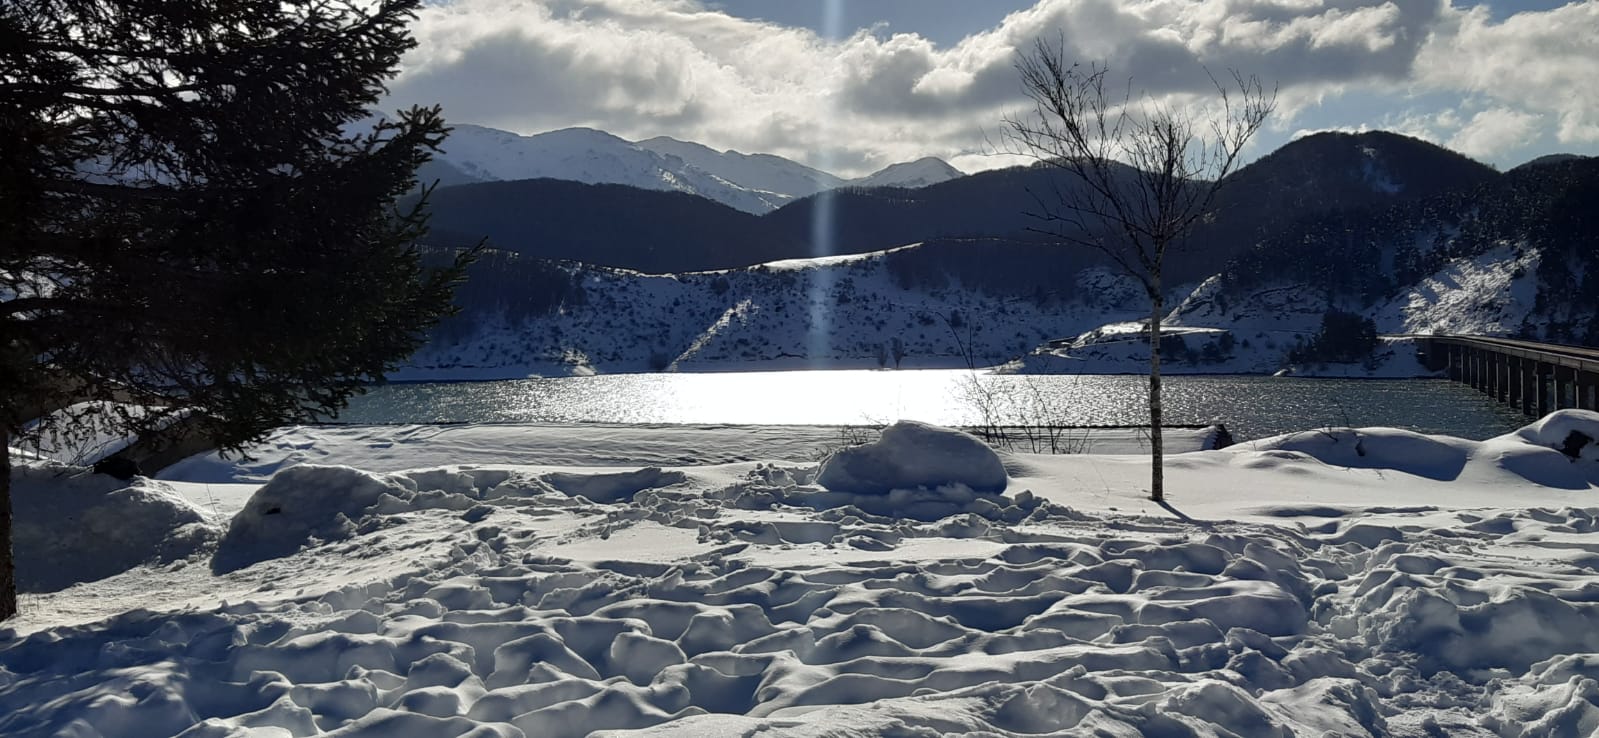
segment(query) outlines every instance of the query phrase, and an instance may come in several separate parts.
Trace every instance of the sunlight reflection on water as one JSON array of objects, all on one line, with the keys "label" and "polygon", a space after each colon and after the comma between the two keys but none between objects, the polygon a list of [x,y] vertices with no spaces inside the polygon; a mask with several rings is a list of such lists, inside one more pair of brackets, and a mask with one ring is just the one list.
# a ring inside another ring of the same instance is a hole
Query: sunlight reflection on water
[{"label": "sunlight reflection on water", "polygon": [[[875,371],[874,370],[609,375],[491,382],[398,384],[379,387],[352,402],[339,421],[357,423],[548,422],[799,425],[877,424],[907,418],[948,425],[976,425],[987,413],[1005,423],[1047,421],[1070,425],[1120,425],[1147,422],[1145,377],[1092,375],[1032,377],[975,374],[960,370]],[[1318,427],[1383,425],[1480,439],[1504,433],[1526,423],[1517,413],[1495,404],[1466,387],[1442,380],[1357,380],[1222,376],[1174,376],[1165,378],[1166,418],[1171,425],[1223,421],[1238,440]]]}]

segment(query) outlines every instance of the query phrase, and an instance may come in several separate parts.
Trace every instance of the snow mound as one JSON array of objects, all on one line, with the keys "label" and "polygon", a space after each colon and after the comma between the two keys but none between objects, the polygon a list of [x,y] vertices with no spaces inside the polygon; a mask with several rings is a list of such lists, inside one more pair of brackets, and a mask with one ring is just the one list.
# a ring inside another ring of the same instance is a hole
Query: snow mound
[{"label": "snow mound", "polygon": [[140,477],[128,483],[78,467],[45,462],[18,466],[13,472],[14,546],[18,588],[25,592],[49,592],[116,574],[143,564],[161,564],[187,559],[205,549],[220,536],[222,527],[166,484]]},{"label": "snow mound", "polygon": [[1502,438],[1516,438],[1531,444],[1555,449],[1560,451],[1574,462],[1581,463],[1591,474],[1599,458],[1599,412],[1567,409],[1557,411]]},{"label": "snow mound", "polygon": [[1480,442],[1450,437],[1426,435],[1393,428],[1329,428],[1276,436],[1233,447],[1227,451],[1238,455],[1239,463],[1250,468],[1291,465],[1307,457],[1330,466],[1359,469],[1391,470],[1439,481],[1453,481],[1460,479],[1581,491],[1599,485],[1599,451],[1594,442],[1599,436],[1599,412],[1563,409],[1507,435]]},{"label": "snow mound", "polygon": [[255,493],[231,522],[212,564],[218,573],[232,571],[265,560],[292,554],[308,543],[347,539],[355,535],[357,522],[385,496],[403,500],[415,496],[416,484],[403,476],[373,474],[347,467],[303,465],[281,471]]},{"label": "snow mound", "polygon": [[913,421],[900,421],[884,429],[876,442],[842,449],[826,459],[819,470],[816,482],[830,491],[859,495],[885,495],[894,491],[962,485],[977,493],[1000,493],[1007,487],[1008,479],[1003,464],[996,453],[979,439],[967,433]]},{"label": "snow mound", "polygon": [[1267,457],[1293,462],[1303,457],[1282,454],[1301,454],[1328,465],[1348,468],[1393,470],[1441,481],[1448,481],[1458,477],[1478,444],[1457,438],[1427,435],[1405,430],[1389,428],[1327,428],[1272,437],[1234,447],[1235,451],[1255,455],[1266,453]]},{"label": "snow mound", "polygon": [[212,562],[214,572],[225,573],[292,554],[308,546],[346,540],[385,527],[385,519],[430,509],[462,514],[476,522],[491,514],[496,506],[540,505],[555,508],[607,503],[626,503],[643,490],[671,486],[687,480],[685,474],[655,467],[625,472],[551,472],[540,475],[501,469],[451,468],[424,469],[388,474],[373,473],[349,467],[303,464],[281,470],[256,492],[232,520]]}]

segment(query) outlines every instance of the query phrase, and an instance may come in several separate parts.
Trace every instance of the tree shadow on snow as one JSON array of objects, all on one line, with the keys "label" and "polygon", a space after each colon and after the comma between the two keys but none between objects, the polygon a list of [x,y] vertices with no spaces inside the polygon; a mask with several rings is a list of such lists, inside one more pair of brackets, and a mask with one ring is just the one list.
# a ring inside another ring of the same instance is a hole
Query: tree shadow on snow
[{"label": "tree shadow on snow", "polygon": [[1162,500],[1153,502],[1183,522],[1188,523],[1200,522],[1190,516],[1174,507],[1168,500]]}]

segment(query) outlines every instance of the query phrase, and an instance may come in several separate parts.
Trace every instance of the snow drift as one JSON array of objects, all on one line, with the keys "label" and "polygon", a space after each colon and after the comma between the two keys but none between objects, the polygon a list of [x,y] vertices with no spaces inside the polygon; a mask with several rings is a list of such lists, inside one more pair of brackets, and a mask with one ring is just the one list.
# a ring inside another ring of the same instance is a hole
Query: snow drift
[{"label": "snow drift", "polygon": [[13,474],[12,500],[14,508],[13,541],[18,587],[22,592],[48,592],[110,576],[142,564],[159,564],[185,560],[207,550],[219,537],[221,526],[166,484],[140,477],[127,483],[80,468],[49,462],[18,465]]},{"label": "snow drift", "polygon": [[1453,481],[1465,475],[1478,482],[1527,483],[1559,489],[1584,490],[1599,483],[1599,451],[1593,440],[1599,438],[1599,412],[1563,409],[1510,434],[1479,442],[1443,436],[1431,436],[1393,428],[1334,428],[1283,435],[1236,446],[1230,452],[1258,455],[1263,452],[1296,453],[1328,465],[1352,468],[1390,470],[1441,481]]},{"label": "snow drift", "polygon": [[[344,467],[300,465],[279,471],[234,519],[218,553],[228,570],[142,568],[54,595],[0,638],[0,733],[9,736],[576,736],[624,730],[650,735],[772,735],[1077,734],[1190,736],[1591,735],[1599,721],[1599,491],[1590,483],[1594,451],[1569,439],[1599,431],[1599,414],[1568,411],[1483,443],[1375,428],[1314,431],[1170,459],[1171,504],[1195,511],[1238,511],[1201,520],[1144,505],[1122,470],[1148,467],[1141,457],[988,456],[945,429],[903,426],[836,464],[781,460],[670,469],[447,467],[380,474]],[[1317,491],[1320,507],[1255,514],[1276,487]],[[73,621],[67,614],[119,596],[127,611],[98,621]],[[182,603],[149,600],[152,590],[185,592]]]},{"label": "snow drift", "polygon": [[816,482],[829,490],[861,495],[887,494],[894,490],[960,484],[982,493],[1003,493],[1007,483],[1006,471],[996,453],[979,439],[971,435],[914,421],[900,421],[883,429],[877,441],[842,449],[828,457],[821,466]]}]

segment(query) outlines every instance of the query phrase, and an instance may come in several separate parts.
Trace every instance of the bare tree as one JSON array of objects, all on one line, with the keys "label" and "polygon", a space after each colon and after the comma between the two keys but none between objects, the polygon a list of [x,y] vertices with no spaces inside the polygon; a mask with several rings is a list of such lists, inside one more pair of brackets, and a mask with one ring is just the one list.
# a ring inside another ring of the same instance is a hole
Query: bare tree
[{"label": "bare tree", "polygon": [[1168,251],[1182,246],[1197,224],[1205,219],[1227,175],[1237,168],[1242,150],[1275,109],[1276,91],[1267,92],[1258,79],[1232,72],[1229,85],[1210,77],[1217,95],[1209,105],[1197,108],[1160,101],[1147,93],[1133,96],[1131,79],[1121,96],[1107,92],[1108,67],[1095,63],[1085,68],[1066,61],[1064,40],[1038,42],[1016,62],[1024,91],[1034,104],[1033,115],[1006,118],[1006,136],[1015,149],[1071,176],[1048,196],[1033,193],[1043,226],[1037,229],[1066,244],[1097,249],[1142,284],[1150,301],[1149,341],[1150,353],[1149,409],[1152,454],[1151,499],[1164,500],[1160,357],[1161,321],[1165,308],[1162,273]]}]

